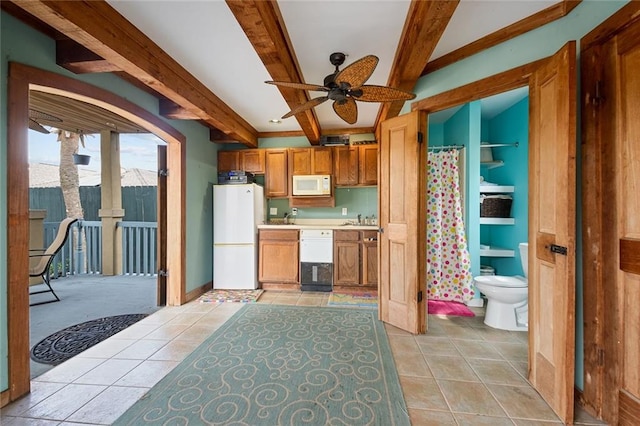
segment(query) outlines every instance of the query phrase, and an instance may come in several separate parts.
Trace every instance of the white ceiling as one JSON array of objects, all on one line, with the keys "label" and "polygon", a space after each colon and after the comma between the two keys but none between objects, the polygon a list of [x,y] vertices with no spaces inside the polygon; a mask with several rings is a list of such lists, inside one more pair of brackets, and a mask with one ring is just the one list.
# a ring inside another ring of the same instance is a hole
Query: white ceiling
[{"label": "white ceiling", "polygon": [[[271,77],[224,1],[220,0],[179,1],[163,0],[107,0],[110,4],[260,132],[301,130],[295,118],[284,119],[281,124],[272,124],[268,121],[283,115],[290,110],[277,88],[263,82]],[[410,3],[406,0],[280,0],[278,3],[305,82],[321,85],[325,76],[335,71],[329,61],[329,55],[334,52],[343,52],[348,55],[345,66],[369,53],[381,58],[376,70],[366,84],[386,85]],[[501,1],[475,0],[461,0],[432,57],[434,59],[554,4],[558,0],[505,0]],[[358,122],[351,127],[336,116],[329,101],[314,109],[322,129],[357,127],[370,127],[374,125],[380,104],[358,102]],[[311,97],[319,95],[312,92]]]}]

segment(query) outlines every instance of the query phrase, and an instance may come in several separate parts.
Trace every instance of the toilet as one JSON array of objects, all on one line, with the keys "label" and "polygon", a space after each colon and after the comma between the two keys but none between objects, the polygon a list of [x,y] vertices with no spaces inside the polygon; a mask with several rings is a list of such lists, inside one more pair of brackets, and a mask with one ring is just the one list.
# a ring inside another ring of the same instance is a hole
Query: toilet
[{"label": "toilet", "polygon": [[489,326],[498,329],[514,331],[528,331],[528,283],[527,279],[528,271],[528,243],[520,243],[519,249],[524,276],[512,276],[486,275],[475,277],[474,281],[477,288],[487,299],[487,304],[484,323]]}]

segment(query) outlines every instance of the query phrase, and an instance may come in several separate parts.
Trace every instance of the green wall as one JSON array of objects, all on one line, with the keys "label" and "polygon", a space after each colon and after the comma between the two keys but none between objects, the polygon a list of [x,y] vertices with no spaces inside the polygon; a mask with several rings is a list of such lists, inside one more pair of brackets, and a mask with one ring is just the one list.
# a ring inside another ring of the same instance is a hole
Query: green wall
[{"label": "green wall", "polygon": [[[6,209],[7,195],[6,180],[7,158],[7,135],[6,131],[7,115],[7,90],[8,62],[14,61],[74,78],[94,85],[118,94],[154,114],[158,115],[158,99],[136,88],[118,77],[108,73],[75,75],[55,64],[55,41],[27,26],[2,11],[0,15],[1,47],[0,72],[1,78],[0,87],[0,206],[0,256],[0,391],[8,389],[7,292],[7,213]],[[210,142],[208,129],[192,121],[165,120],[187,137],[186,170],[187,180],[186,205],[186,250],[189,254],[186,260],[186,290],[190,291],[212,280],[212,192],[210,184],[216,181],[217,145]]]},{"label": "green wall", "polygon": [[[603,0],[583,0],[570,14],[563,18],[491,48],[422,77],[415,86],[416,100],[426,98],[539,59],[550,56],[560,49],[567,41],[574,40],[579,41],[586,34],[625,5],[629,1]],[[575,381],[576,387],[583,390],[584,380],[582,310],[582,267],[581,216],[579,196],[577,202],[578,218],[577,222],[576,283],[576,358]],[[410,112],[410,104],[408,101],[403,108],[403,112]]]}]

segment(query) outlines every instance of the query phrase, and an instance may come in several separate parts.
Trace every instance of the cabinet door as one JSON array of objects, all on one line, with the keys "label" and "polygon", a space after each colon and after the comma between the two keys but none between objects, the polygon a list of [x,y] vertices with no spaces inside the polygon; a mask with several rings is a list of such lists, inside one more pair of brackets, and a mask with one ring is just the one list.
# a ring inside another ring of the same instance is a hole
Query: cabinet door
[{"label": "cabinet door", "polygon": [[218,151],[217,157],[218,163],[218,171],[223,171],[240,170],[240,153],[239,149],[234,151]]},{"label": "cabinet door", "polygon": [[333,172],[333,150],[329,147],[320,147],[318,148],[312,148],[308,150],[312,153],[311,159],[312,157],[311,172],[312,174],[327,175],[331,175]]},{"label": "cabinet door", "polygon": [[297,230],[260,230],[259,237],[259,269],[258,278],[260,282],[295,283],[299,283],[299,239]]},{"label": "cabinet door", "polygon": [[335,168],[334,166],[335,174],[335,185],[341,185],[352,186],[358,184],[358,170],[359,166],[358,161],[358,155],[359,151],[358,147],[335,147],[334,150]]},{"label": "cabinet door", "polygon": [[241,151],[242,155],[241,156],[242,170],[250,172],[256,174],[265,174],[265,151],[261,149],[250,149]]},{"label": "cabinet door", "polygon": [[290,175],[308,175],[312,174],[311,149],[303,148],[293,148],[289,149],[290,161]]},{"label": "cabinet door", "polygon": [[359,158],[359,183],[365,185],[377,185],[378,167],[378,145],[365,145],[360,147]]},{"label": "cabinet door", "polygon": [[352,286],[359,285],[360,279],[360,244],[356,241],[336,241],[334,244],[334,285],[350,285]]},{"label": "cabinet door", "polygon": [[269,149],[265,151],[265,196],[271,198],[284,197],[288,197],[287,150],[285,149]]},{"label": "cabinet door", "polygon": [[362,246],[362,286],[368,286],[377,288],[378,284],[378,254],[377,241],[375,242],[364,242]]}]

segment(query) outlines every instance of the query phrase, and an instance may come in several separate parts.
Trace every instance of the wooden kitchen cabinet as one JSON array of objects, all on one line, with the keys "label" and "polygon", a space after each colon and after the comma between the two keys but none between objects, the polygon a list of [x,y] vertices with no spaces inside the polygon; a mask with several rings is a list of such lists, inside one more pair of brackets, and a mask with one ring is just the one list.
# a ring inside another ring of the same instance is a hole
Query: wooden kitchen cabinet
[{"label": "wooden kitchen cabinet", "polygon": [[289,148],[290,160],[290,167],[289,172],[291,176],[296,175],[331,175],[333,172],[333,153],[330,147],[320,147],[316,148]]},{"label": "wooden kitchen cabinet", "polygon": [[334,158],[335,184],[338,186],[354,186],[358,184],[359,166],[359,148],[355,146],[342,146],[338,147],[334,147]]},{"label": "wooden kitchen cabinet", "polygon": [[377,236],[377,231],[337,230],[334,233],[334,287],[354,287],[370,289],[377,289],[378,281]]},{"label": "wooden kitchen cabinet", "polygon": [[361,252],[362,260],[362,277],[361,282],[363,286],[378,288],[378,258],[377,231],[362,231],[362,248]]},{"label": "wooden kitchen cabinet", "polygon": [[286,197],[289,195],[288,184],[288,160],[287,149],[265,149],[265,196],[268,198],[277,198]]},{"label": "wooden kitchen cabinet", "polygon": [[[259,234],[259,264],[258,281],[262,284],[262,288],[265,288],[265,284],[285,285],[280,288],[286,288],[286,284],[290,285],[292,289],[297,289],[299,285],[299,241],[298,230],[260,229]],[[272,286],[269,288],[277,288]]]},{"label": "wooden kitchen cabinet", "polygon": [[221,151],[218,152],[218,171],[243,170],[258,175],[265,174],[265,150],[257,149],[247,149],[245,150]]},{"label": "wooden kitchen cabinet", "polygon": [[377,144],[367,145],[338,147],[334,147],[334,158],[335,184],[338,186],[356,186],[360,185],[365,186],[377,185],[377,162],[378,148]]},{"label": "wooden kitchen cabinet", "polygon": [[217,156],[217,160],[218,162],[217,167],[219,172],[235,170],[240,170],[240,150],[235,150],[233,151],[218,151]]},{"label": "wooden kitchen cabinet", "polygon": [[378,148],[377,143],[373,145],[363,145],[359,146],[359,177],[358,182],[362,185],[377,185],[378,169]]},{"label": "wooden kitchen cabinet", "polygon": [[265,162],[265,149],[249,149],[241,151],[241,162],[242,166],[241,170],[247,171],[255,174],[260,175],[265,174],[266,165]]},{"label": "wooden kitchen cabinet", "polygon": [[343,231],[339,230],[334,232],[334,274],[333,283],[337,286],[351,286],[360,284],[360,231]]}]

